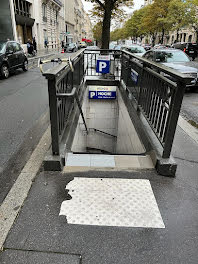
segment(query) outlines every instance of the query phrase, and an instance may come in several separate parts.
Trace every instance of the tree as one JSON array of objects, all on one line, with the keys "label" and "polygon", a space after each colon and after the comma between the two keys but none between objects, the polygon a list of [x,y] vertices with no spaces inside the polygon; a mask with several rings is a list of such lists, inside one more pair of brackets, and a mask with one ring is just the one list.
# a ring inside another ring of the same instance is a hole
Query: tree
[{"label": "tree", "polygon": [[194,29],[196,33],[196,41],[198,44],[198,18],[197,14],[198,4],[198,0],[187,0],[187,2],[191,11],[191,25]]},{"label": "tree", "polygon": [[169,5],[168,16],[167,14],[166,20],[169,25],[171,29],[172,30],[176,30],[177,32],[177,38],[176,40],[178,43],[179,39],[179,30],[183,27],[187,25],[188,26],[194,24],[195,20],[195,10],[189,1],[177,0],[172,0]]},{"label": "tree", "polygon": [[145,29],[144,30],[145,34],[151,35],[152,37],[152,44],[154,47],[156,38],[158,31],[158,23],[156,23],[157,19],[156,15],[153,11],[153,6],[151,5],[149,5],[145,7],[145,10],[144,15],[141,21],[141,27]]},{"label": "tree", "polygon": [[111,20],[113,16],[118,16],[121,18],[124,12],[122,9],[123,5],[124,6],[132,7],[133,3],[133,0],[85,0],[87,1],[95,3],[93,12],[92,13],[92,14],[97,16],[102,17],[102,49],[109,49],[110,33]]},{"label": "tree", "polygon": [[95,40],[100,44],[101,44],[102,38],[102,24],[103,23],[99,22],[93,27],[93,35]]},{"label": "tree", "polygon": [[117,28],[119,29],[115,29],[115,30],[111,32],[110,37],[111,41],[117,41],[123,39],[125,39],[126,36],[125,35],[124,28]]},{"label": "tree", "polygon": [[144,18],[146,7],[140,9],[135,11],[132,15],[130,19],[128,19],[124,25],[124,29],[125,35],[128,39],[129,36],[132,40],[133,39],[137,40],[138,37],[142,37],[144,35],[145,31],[142,25],[142,19]]}]

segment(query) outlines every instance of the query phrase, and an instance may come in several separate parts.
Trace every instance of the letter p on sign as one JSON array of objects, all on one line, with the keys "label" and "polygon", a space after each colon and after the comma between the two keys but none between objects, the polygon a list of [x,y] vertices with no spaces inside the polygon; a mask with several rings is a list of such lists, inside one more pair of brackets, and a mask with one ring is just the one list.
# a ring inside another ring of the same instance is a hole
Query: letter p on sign
[{"label": "letter p on sign", "polygon": [[107,59],[102,58],[102,56],[99,56],[97,60],[96,71],[98,73],[109,73],[110,71],[110,58],[109,60]]}]

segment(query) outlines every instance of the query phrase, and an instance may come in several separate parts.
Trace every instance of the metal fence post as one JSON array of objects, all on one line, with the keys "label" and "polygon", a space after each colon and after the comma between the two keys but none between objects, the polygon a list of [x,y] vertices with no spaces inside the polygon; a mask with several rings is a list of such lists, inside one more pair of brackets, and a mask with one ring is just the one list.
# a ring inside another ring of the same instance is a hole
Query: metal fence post
[{"label": "metal fence post", "polygon": [[169,158],[170,156],[173,142],[178,120],[181,107],[184,94],[186,86],[186,84],[180,81],[178,81],[176,91],[171,103],[171,110],[168,119],[168,124],[165,133],[166,135],[165,140],[163,153],[162,157],[165,158]]},{"label": "metal fence post", "polygon": [[52,153],[55,155],[59,155],[59,135],[58,116],[58,110],[56,92],[56,78],[54,75],[53,78],[48,79],[48,85],[49,103],[50,113],[51,129],[52,147]]}]

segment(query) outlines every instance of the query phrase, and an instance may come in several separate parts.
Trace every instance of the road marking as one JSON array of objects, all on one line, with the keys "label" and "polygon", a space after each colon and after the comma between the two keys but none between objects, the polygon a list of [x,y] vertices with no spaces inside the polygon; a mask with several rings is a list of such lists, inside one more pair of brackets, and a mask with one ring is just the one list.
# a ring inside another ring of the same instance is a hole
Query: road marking
[{"label": "road marking", "polygon": [[0,249],[2,249],[8,233],[12,226],[27,196],[32,184],[32,182],[36,175],[43,161],[45,153],[49,148],[51,141],[50,127],[49,126],[39,142],[36,148],[33,152],[29,160],[26,164],[24,168],[14,184],[6,197],[0,207]]},{"label": "road marking", "polygon": [[190,137],[198,144],[198,129],[194,127],[190,124],[180,115],[178,120],[178,124],[188,135]]},{"label": "road marking", "polygon": [[83,178],[79,177],[70,182],[66,187],[67,191],[69,188],[69,195],[72,196],[72,200],[67,200],[62,203],[60,211],[60,215],[66,216],[67,222],[70,224],[89,225],[106,226],[134,227],[153,228],[165,228],[160,212],[151,187],[149,180],[139,179],[123,179],[101,178]]}]

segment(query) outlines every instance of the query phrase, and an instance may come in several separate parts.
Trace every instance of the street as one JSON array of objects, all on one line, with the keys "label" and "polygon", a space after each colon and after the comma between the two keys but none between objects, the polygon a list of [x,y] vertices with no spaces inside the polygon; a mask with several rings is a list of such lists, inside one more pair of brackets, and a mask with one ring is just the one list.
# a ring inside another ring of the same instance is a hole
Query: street
[{"label": "street", "polygon": [[[23,167],[29,158],[32,152],[49,124],[48,105],[48,97],[47,82],[40,72],[38,68],[31,65],[28,72],[23,72],[21,69],[16,71],[16,73],[11,75],[8,79],[0,79],[0,203],[2,202]],[[58,53],[53,57],[64,57],[75,56],[75,53],[70,53],[62,54]]]},{"label": "street", "polygon": [[181,110],[181,115],[186,119],[189,121],[194,122],[197,124],[198,124],[198,89],[194,90],[196,91],[190,92],[186,92],[184,96],[183,102]]}]

